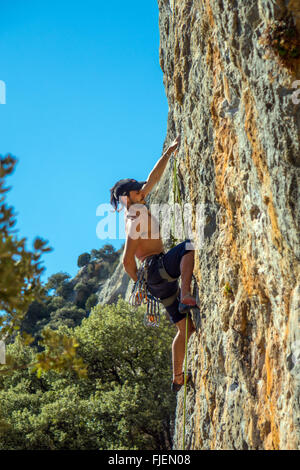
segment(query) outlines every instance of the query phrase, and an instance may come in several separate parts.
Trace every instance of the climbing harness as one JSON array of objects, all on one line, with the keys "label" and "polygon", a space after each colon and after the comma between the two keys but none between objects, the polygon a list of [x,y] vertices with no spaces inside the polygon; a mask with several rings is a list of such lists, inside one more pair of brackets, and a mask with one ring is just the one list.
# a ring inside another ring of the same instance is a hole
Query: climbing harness
[{"label": "climbing harness", "polygon": [[[138,278],[134,285],[129,299],[129,303],[134,306],[139,306],[143,304],[147,304],[147,310],[144,317],[144,322],[145,326],[159,326],[160,320],[160,302],[166,307],[173,303],[179,294],[179,286],[174,294],[166,298],[160,299],[150,293],[147,286],[148,270],[148,261],[147,257],[142,263],[137,272],[137,276]],[[167,272],[163,264],[162,255],[158,259],[158,270],[161,278],[170,282],[177,280],[177,279],[170,276]]]}]

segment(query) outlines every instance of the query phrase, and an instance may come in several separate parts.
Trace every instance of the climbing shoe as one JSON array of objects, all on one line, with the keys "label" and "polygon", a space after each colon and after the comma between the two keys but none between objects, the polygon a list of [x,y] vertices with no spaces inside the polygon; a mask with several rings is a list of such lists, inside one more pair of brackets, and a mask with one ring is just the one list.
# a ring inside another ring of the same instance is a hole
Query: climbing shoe
[{"label": "climbing shoe", "polygon": [[[172,382],[171,386],[171,390],[176,393],[180,390],[183,385],[184,387],[184,383],[182,384],[180,384]],[[187,371],[187,374],[186,383],[189,383],[191,381],[192,375],[191,371]],[[181,373],[183,374],[178,374],[183,376],[183,380],[184,378],[184,372]]]},{"label": "climbing shoe", "polygon": [[180,313],[186,313],[192,308],[196,308],[197,306],[195,297],[194,297],[189,293],[182,298],[182,302],[179,302],[179,304],[178,309]]}]

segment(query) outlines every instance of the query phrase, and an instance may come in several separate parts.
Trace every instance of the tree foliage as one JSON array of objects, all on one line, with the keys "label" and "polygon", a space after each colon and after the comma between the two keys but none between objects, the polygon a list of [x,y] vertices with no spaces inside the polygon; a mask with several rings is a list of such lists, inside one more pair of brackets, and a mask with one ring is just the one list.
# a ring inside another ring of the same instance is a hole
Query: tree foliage
[{"label": "tree foliage", "polygon": [[96,294],[91,294],[89,298],[87,300],[85,306],[86,310],[89,311],[98,303],[98,298]]},{"label": "tree foliage", "polygon": [[82,254],[78,257],[78,259],[77,263],[78,267],[82,267],[88,264],[91,258],[90,254],[86,252]]},{"label": "tree foliage", "polygon": [[47,290],[47,291],[52,290],[54,290],[58,295],[58,289],[63,285],[67,283],[71,276],[67,273],[63,272],[59,272],[54,274],[49,277],[45,286]]},{"label": "tree foliage", "polygon": [[37,359],[43,364],[43,356],[38,358],[35,351],[19,339],[13,344],[8,346],[8,355],[21,366],[10,375],[0,376],[0,406],[9,427],[0,431],[0,449],[166,449],[171,447],[171,431],[170,427],[175,407],[175,398],[170,392],[171,366],[171,346],[174,330],[164,317],[159,328],[146,328],[142,322],[146,307],[140,307],[136,310],[123,300],[119,298],[117,305],[97,305],[78,327],[71,329],[62,326],[54,333],[68,339],[64,347],[76,352],[78,371],[72,360],[68,366],[59,363],[56,358],[49,369],[49,351],[55,349],[56,340],[50,336],[45,353],[45,365],[40,368],[39,379],[33,366]]},{"label": "tree foliage", "polygon": [[[33,243],[33,251],[28,251],[25,246],[26,238],[19,239],[16,235],[17,230],[12,230],[16,222],[13,208],[7,205],[6,198],[6,193],[10,188],[5,188],[5,178],[13,172],[17,160],[9,155],[0,159],[0,308],[1,312],[0,321],[0,339],[8,343],[13,342],[17,330],[22,330],[22,340],[25,345],[29,345],[34,339],[25,329],[33,330],[33,325],[41,331],[49,319],[49,310],[44,303],[47,299],[47,291],[41,282],[40,277],[45,268],[40,266],[42,253],[50,252],[52,248],[46,246],[47,242],[37,236]],[[44,337],[44,347],[48,346],[47,341],[51,343],[51,361],[49,355],[44,357],[37,357],[34,363],[38,370],[45,368],[45,364],[56,364],[56,369],[64,367],[78,367],[77,359],[67,337],[61,335],[54,337],[54,331],[52,336]],[[28,366],[20,364],[8,356],[5,365],[1,365],[0,372],[2,376],[18,374],[21,369]],[[3,419],[2,406],[0,412],[1,429],[5,428],[7,423]],[[29,311],[26,320],[24,318]]]},{"label": "tree foliage", "polygon": [[26,238],[18,238],[15,233],[18,230],[12,230],[16,222],[13,208],[7,205],[6,198],[6,193],[10,188],[5,187],[5,178],[13,172],[17,159],[9,155],[5,157],[0,157],[0,310],[6,313],[1,317],[0,326],[2,325],[0,332],[0,337],[3,338],[11,334],[14,328],[18,328],[23,317],[28,307],[33,301],[42,297],[44,293],[44,289],[40,281],[40,276],[45,268],[40,266],[42,253],[51,251],[52,248],[46,246],[48,242],[38,237],[36,237],[33,243],[33,251],[28,251],[25,246]]}]

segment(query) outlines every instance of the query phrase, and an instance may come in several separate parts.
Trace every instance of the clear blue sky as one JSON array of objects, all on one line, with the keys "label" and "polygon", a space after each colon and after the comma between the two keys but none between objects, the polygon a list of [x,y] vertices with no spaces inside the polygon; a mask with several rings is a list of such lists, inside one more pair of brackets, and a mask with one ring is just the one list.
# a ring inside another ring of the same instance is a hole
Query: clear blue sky
[{"label": "clear blue sky", "polygon": [[6,104],[0,106],[1,141],[0,155],[10,153],[19,160],[14,173],[6,181],[12,188],[7,194],[8,203],[14,207],[17,214],[18,237],[27,237],[27,249],[32,249],[32,242],[36,235],[46,239],[55,250],[43,256],[44,274],[42,280],[59,271],[66,271],[73,277],[77,271],[77,257],[84,252],[111,243],[118,249],[125,240],[100,240],[96,234],[96,226],[100,219],[96,214],[97,205],[109,202],[109,189],[118,179],[131,177],[144,181],[160,156],[166,133],[168,108],[159,61],[158,5],[156,0],[141,0],[107,2],[96,0],[75,1],[39,0],[14,0],[1,3],[0,30],[0,79],[6,83]]}]

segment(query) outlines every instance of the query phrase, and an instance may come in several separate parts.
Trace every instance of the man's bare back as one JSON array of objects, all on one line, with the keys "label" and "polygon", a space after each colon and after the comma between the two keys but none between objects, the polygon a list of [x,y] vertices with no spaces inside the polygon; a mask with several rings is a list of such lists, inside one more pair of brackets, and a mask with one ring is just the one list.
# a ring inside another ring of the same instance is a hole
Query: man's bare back
[{"label": "man's bare back", "polygon": [[[136,216],[130,214],[130,210],[125,212],[125,226],[126,238],[131,231],[132,230],[136,230],[137,233],[141,232],[140,237],[139,235],[138,241],[134,255],[142,262],[146,257],[156,254],[158,254],[164,251],[163,244],[161,237],[160,238],[159,224],[157,220],[150,212],[146,205],[143,205],[141,214],[138,210],[133,212]],[[141,231],[141,223],[136,224],[135,221],[138,217],[140,221],[145,221],[145,226],[148,227],[148,233]],[[147,212],[148,224],[145,220],[145,215]]]}]

